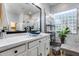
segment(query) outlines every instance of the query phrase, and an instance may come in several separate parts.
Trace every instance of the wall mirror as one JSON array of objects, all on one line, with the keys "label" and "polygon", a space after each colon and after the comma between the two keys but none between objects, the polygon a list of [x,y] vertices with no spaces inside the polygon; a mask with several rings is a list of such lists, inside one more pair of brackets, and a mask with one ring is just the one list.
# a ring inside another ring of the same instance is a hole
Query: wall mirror
[{"label": "wall mirror", "polygon": [[41,31],[41,27],[40,23],[41,21],[41,17],[40,8],[34,4],[32,3],[5,3],[4,6],[5,16],[6,20],[5,18],[3,22],[4,23],[3,27],[4,26],[8,28],[8,31],[15,31],[13,32],[18,31],[24,31],[28,29],[27,27],[31,27],[31,31]]}]

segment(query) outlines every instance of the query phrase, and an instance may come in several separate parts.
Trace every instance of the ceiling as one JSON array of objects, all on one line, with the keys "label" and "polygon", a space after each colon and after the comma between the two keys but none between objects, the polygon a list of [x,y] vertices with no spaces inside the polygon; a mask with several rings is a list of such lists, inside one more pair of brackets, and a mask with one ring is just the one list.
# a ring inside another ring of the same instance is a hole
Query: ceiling
[{"label": "ceiling", "polygon": [[[8,12],[16,14],[16,15],[21,13],[28,14],[30,13],[33,14],[40,12],[40,10],[35,6],[30,3],[6,3],[6,7]],[[57,5],[59,3],[40,3],[42,4],[50,7],[51,6]]]},{"label": "ceiling", "polygon": [[54,6],[60,3],[44,3],[50,6]]},{"label": "ceiling", "polygon": [[36,7],[30,3],[29,4],[27,3],[6,3],[6,7],[8,12],[19,14],[21,13],[28,14],[34,14],[38,12],[40,12],[40,10]]}]

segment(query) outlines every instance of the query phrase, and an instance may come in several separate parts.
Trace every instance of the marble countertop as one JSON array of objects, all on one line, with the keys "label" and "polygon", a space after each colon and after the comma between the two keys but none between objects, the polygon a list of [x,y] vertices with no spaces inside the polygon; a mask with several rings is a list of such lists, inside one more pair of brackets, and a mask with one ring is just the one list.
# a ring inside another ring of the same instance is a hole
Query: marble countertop
[{"label": "marble countertop", "polygon": [[16,34],[10,35],[12,34],[8,35],[6,36],[8,37],[1,39],[0,40],[0,51],[5,50],[5,49],[13,47],[18,45],[32,41],[38,39],[42,38],[49,35],[50,34],[41,33],[36,36],[32,37],[34,36],[29,36],[25,33],[21,34]]},{"label": "marble countertop", "polygon": [[61,49],[70,51],[74,52],[79,53],[79,45],[77,44],[73,45],[63,44],[61,45]]}]

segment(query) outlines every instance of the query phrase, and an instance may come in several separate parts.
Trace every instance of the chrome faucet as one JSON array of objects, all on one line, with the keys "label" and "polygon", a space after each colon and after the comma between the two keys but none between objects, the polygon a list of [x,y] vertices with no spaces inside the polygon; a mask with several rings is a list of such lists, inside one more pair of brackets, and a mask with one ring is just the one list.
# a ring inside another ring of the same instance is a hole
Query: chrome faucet
[{"label": "chrome faucet", "polygon": [[6,32],[4,30],[0,30],[0,39],[2,39],[6,37]]},{"label": "chrome faucet", "polygon": [[27,26],[27,32],[31,32],[32,27],[31,26]]},{"label": "chrome faucet", "polygon": [[0,39],[4,38],[3,37],[2,30],[0,30]]}]

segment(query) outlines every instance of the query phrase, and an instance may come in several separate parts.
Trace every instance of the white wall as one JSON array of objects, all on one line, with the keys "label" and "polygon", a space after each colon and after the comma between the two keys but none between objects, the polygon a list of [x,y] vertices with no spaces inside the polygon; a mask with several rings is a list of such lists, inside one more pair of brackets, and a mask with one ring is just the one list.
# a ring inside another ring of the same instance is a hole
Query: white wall
[{"label": "white wall", "polygon": [[[64,11],[76,8],[79,8],[79,3],[68,3],[70,4],[66,3],[60,3],[62,4],[58,4],[54,6],[49,7],[51,8],[51,12],[52,14]],[[67,39],[66,42],[68,44],[73,44],[77,42],[79,43],[79,28],[78,30],[78,34],[70,34]],[[79,17],[78,19],[78,25],[79,23]],[[79,15],[78,14],[78,16],[79,16]]]}]

